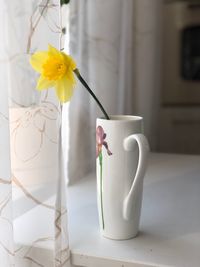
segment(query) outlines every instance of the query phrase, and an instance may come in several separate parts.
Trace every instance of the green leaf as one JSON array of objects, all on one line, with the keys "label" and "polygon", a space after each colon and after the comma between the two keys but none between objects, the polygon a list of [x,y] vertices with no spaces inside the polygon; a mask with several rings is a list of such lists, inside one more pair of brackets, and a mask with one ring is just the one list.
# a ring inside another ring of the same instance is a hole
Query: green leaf
[{"label": "green leaf", "polygon": [[65,4],[67,4],[71,1],[69,0],[60,0],[60,2],[61,6]]}]

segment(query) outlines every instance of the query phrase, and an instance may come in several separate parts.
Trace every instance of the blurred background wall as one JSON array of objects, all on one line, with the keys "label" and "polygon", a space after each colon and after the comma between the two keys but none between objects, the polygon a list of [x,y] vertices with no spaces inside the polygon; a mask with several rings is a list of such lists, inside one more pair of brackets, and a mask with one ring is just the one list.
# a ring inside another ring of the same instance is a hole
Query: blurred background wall
[{"label": "blurred background wall", "polygon": [[188,0],[182,1],[178,1],[163,1],[162,8],[162,42],[161,65],[162,77],[160,91],[161,93],[160,97],[158,137],[157,150],[167,152],[200,154],[200,0]]}]

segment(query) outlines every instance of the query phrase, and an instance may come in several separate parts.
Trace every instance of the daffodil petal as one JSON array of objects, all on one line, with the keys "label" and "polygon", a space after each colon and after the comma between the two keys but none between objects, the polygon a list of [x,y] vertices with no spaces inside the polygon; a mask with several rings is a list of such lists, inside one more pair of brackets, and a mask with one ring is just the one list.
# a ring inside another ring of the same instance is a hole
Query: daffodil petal
[{"label": "daffodil petal", "polygon": [[71,72],[68,72],[66,76],[63,78],[65,78],[71,82],[71,84],[75,85],[76,83],[75,75],[74,75],[73,71],[69,71]]},{"label": "daffodil petal", "polygon": [[38,80],[37,85],[37,89],[40,90],[47,89],[51,87],[54,87],[55,85],[55,81],[50,80],[52,81],[46,79],[41,75],[39,79]]},{"label": "daffodil petal", "polygon": [[48,47],[48,54],[51,56],[59,56],[60,57],[61,56],[61,52],[54,47],[49,44]]},{"label": "daffodil petal", "polygon": [[44,51],[40,51],[42,52],[37,52],[32,55],[30,59],[30,63],[32,66],[36,71],[41,73],[42,71],[42,67],[43,65],[46,61],[48,57],[48,53]]},{"label": "daffodil petal", "polygon": [[71,80],[70,80],[65,77],[64,78],[56,82],[56,92],[57,96],[62,103],[69,101],[73,94],[73,88],[75,84],[75,82],[71,82]]},{"label": "daffodil petal", "polygon": [[72,57],[62,52],[62,54],[67,65],[69,65],[72,70],[75,70],[77,67],[75,62]]}]

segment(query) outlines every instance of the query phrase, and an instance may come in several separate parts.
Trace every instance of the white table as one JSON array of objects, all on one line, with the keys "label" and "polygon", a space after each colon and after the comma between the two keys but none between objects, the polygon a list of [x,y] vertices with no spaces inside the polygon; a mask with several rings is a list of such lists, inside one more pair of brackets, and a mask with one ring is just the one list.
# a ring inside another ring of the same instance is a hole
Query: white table
[{"label": "white table", "polygon": [[148,168],[144,183],[143,203],[139,236],[135,239],[124,241],[113,241],[100,236],[99,231],[96,198],[96,188],[94,174],[87,178],[70,187],[68,199],[69,207],[69,220],[70,242],[72,257],[72,261],[75,266],[102,267],[110,267],[161,266],[194,267],[200,267],[200,156],[173,155],[171,154],[151,154]]}]

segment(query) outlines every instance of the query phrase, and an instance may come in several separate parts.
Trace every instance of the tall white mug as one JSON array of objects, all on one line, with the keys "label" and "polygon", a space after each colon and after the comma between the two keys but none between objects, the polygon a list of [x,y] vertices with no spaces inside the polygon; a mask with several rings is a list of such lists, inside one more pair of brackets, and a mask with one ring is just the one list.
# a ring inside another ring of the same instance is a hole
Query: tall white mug
[{"label": "tall white mug", "polygon": [[99,217],[100,227],[102,235],[105,237],[118,240],[129,239],[135,237],[138,232],[140,218],[143,187],[143,180],[146,168],[149,149],[148,141],[143,134],[143,118],[136,116],[111,116],[109,120],[102,118],[98,118],[96,122],[96,164],[97,186],[97,194]]}]

